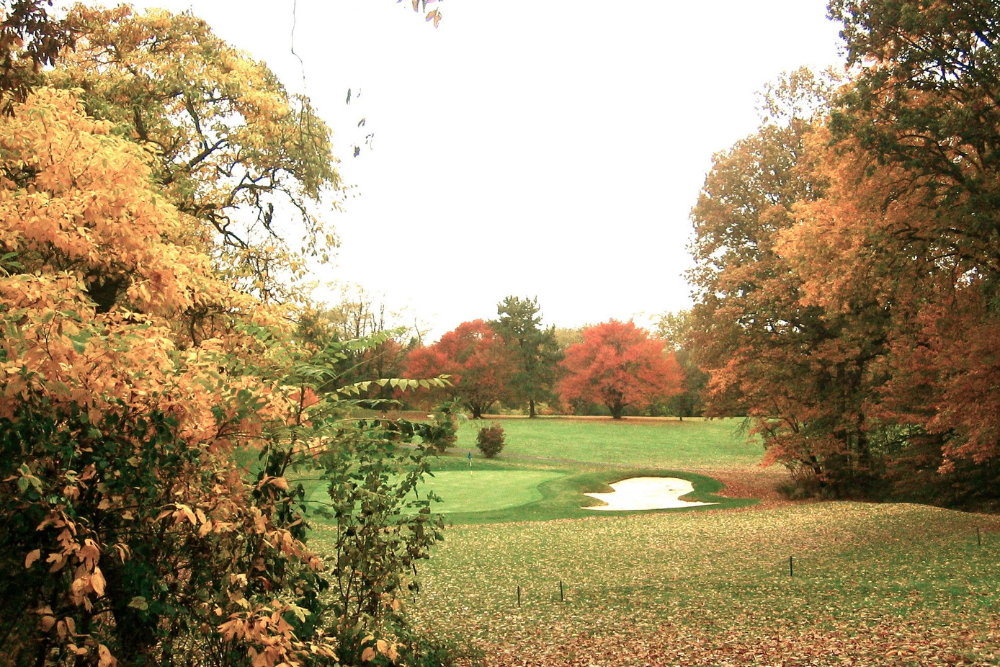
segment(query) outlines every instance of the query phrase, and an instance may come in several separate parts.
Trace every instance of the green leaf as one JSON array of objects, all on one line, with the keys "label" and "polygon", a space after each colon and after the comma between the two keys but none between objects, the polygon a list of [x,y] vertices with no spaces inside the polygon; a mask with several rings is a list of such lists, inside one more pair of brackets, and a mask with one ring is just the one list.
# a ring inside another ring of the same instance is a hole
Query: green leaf
[{"label": "green leaf", "polygon": [[134,596],[127,606],[143,611],[148,610],[149,606],[147,600],[142,596]]}]

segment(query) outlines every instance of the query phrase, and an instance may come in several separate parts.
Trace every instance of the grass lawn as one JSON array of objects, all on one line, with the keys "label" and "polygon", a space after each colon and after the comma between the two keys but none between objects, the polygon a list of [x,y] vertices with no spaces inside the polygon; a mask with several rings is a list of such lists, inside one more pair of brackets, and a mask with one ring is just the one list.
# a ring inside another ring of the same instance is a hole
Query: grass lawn
[{"label": "grass lawn", "polygon": [[763,451],[757,443],[748,443],[739,431],[742,421],[737,419],[703,420],[699,419],[680,421],[671,420],[539,418],[535,419],[503,418],[463,422],[459,428],[457,448],[476,452],[476,437],[478,429],[495,421],[501,423],[505,431],[507,444],[502,457],[532,457],[554,460],[688,470],[720,468],[749,467],[759,464]]},{"label": "grass lawn", "polygon": [[[502,419],[508,445],[499,459],[485,459],[474,446],[477,429],[492,421],[466,422],[460,426],[458,446],[433,464],[434,475],[418,490],[422,495],[432,491],[444,501],[433,505],[433,510],[444,514],[449,524],[489,523],[580,518],[593,516],[584,506],[601,504],[583,493],[612,491],[608,484],[628,477],[671,476],[691,480],[695,490],[686,500],[716,503],[707,507],[676,510],[657,510],[666,512],[695,511],[742,506],[756,501],[745,498],[727,498],[717,495],[723,486],[712,478],[691,471],[725,468],[748,469],[760,460],[756,444],[746,444],[738,432],[739,420],[702,421],[542,419]],[[309,501],[319,504],[326,500],[325,484],[313,480],[306,482]],[[314,517],[313,524],[322,524],[324,520]],[[466,454],[474,452],[471,466]],[[629,513],[607,512],[621,516]]]},{"label": "grass lawn", "polygon": [[[589,492],[607,492],[612,490],[608,484],[629,477],[660,476],[680,477],[691,481],[696,490],[684,500],[711,502],[715,505],[684,509],[654,510],[664,512],[679,512],[736,507],[756,502],[752,499],[728,498],[716,495],[723,485],[713,479],[694,473],[637,468],[606,468],[563,463],[548,465],[543,462],[505,461],[474,458],[471,467],[466,457],[446,456],[436,460],[433,474],[417,489],[423,497],[431,491],[443,500],[432,505],[432,510],[444,514],[446,523],[453,525],[533,521],[591,517],[594,512],[583,507],[602,503],[583,494]],[[304,481],[307,486],[307,499],[317,506],[327,501],[325,482],[312,478]],[[603,514],[625,516],[636,512],[602,512]],[[319,516],[310,521],[315,525],[326,523]]]},{"label": "grass lawn", "polygon": [[[1000,654],[1000,592],[997,585],[1000,556],[1000,521],[996,518],[912,505],[875,505],[852,503],[810,503],[767,510],[694,512],[580,520],[455,527],[424,570],[421,592],[410,604],[421,625],[438,633],[464,638],[485,652],[487,665],[681,664],[686,665],[858,665],[997,664]],[[985,544],[977,547],[975,527],[981,528]],[[558,582],[562,581],[566,598],[560,603]],[[522,607],[517,606],[517,585],[522,588]],[[794,558],[794,576],[789,576],[789,557]]]},{"label": "grass lawn", "polygon": [[[453,469],[439,470],[420,487],[419,491],[422,496],[432,492],[441,497],[442,501],[433,505],[433,512],[445,514],[496,511],[531,503],[544,499],[538,487],[546,482],[562,477],[567,473],[554,470],[516,469],[500,469],[477,462],[475,469],[468,466],[452,466]],[[308,500],[314,503],[321,503],[327,500],[326,485],[317,481],[310,486]]]},{"label": "grass lawn", "polygon": [[[421,588],[407,603],[417,626],[472,648],[486,666],[695,665],[707,667],[827,665],[999,665],[1000,655],[1000,517],[962,513],[911,504],[800,503],[724,498],[717,478],[737,481],[770,474],[759,470],[760,449],[734,433],[738,421],[672,422],[548,419],[504,419],[508,444],[501,459],[466,458],[479,424],[463,424],[456,451],[439,459],[429,487],[447,500],[440,507],[452,527],[420,570]],[[586,491],[607,491],[609,482],[638,475],[678,476],[691,480],[696,490],[688,499],[720,503],[714,506],[677,510],[596,513],[583,509]],[[764,486],[747,483],[736,492],[751,496]],[[320,526],[312,541],[321,550],[327,535]]]}]

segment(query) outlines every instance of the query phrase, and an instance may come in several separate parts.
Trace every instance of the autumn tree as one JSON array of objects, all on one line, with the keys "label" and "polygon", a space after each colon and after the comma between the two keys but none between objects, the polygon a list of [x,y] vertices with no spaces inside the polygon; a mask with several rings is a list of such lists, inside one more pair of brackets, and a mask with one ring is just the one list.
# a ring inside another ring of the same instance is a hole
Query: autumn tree
[{"label": "autumn tree", "polygon": [[75,34],[62,19],[52,15],[50,9],[54,0],[16,0],[0,8],[0,114],[9,115],[13,112],[15,104],[24,102],[32,88],[40,85],[43,80],[42,69],[55,63],[60,53],[74,44]]},{"label": "autumn tree", "polygon": [[[813,472],[819,481],[844,490],[865,479],[897,481],[912,491],[920,484],[949,489],[950,496],[977,497],[996,480],[987,474],[1000,451],[1000,424],[989,416],[1000,403],[990,349],[1000,331],[995,306],[998,228],[995,218],[998,127],[995,104],[1000,63],[993,48],[1000,19],[996,4],[874,0],[830,2],[831,15],[843,21],[853,77],[830,99],[829,112],[772,124],[794,140],[773,144],[772,157],[724,179],[719,158],[695,210],[697,270],[691,275],[701,291],[693,313],[704,350],[697,352],[712,375],[712,408],[745,406],[768,447],[767,459]],[[738,250],[737,234],[754,240],[750,255]],[[754,203],[767,201],[768,193],[780,193],[769,210]],[[774,189],[782,175],[796,189]]]},{"label": "autumn tree", "polygon": [[695,351],[699,365],[711,374],[708,409],[718,414],[747,414],[768,450],[764,461],[779,462],[835,493],[870,483],[880,470],[872,445],[879,440],[866,400],[882,380],[877,370],[885,351],[888,312],[870,293],[860,292],[843,309],[831,309],[804,297],[802,266],[823,267],[824,244],[812,244],[808,253],[798,255],[782,245],[786,234],[799,226],[797,211],[821,199],[828,185],[826,173],[816,169],[818,141],[813,137],[823,120],[830,89],[804,69],[785,77],[765,93],[767,116],[758,132],[717,157],[692,214],[696,232],[694,247],[697,267],[690,275],[698,290],[693,313]]},{"label": "autumn tree", "polygon": [[843,21],[850,62],[856,66],[855,79],[842,91],[833,110],[821,166],[832,185],[827,196],[802,210],[800,226],[787,234],[788,253],[806,258],[820,237],[825,245],[820,272],[815,262],[803,261],[800,271],[808,278],[809,299],[830,311],[851,311],[860,294],[870,294],[885,312],[887,351],[878,369],[884,382],[868,399],[870,410],[885,426],[889,474],[914,491],[914,478],[953,497],[982,497],[997,479],[988,475],[1000,453],[1000,424],[992,418],[1000,401],[996,386],[1000,371],[989,352],[1000,334],[995,295],[1000,268],[996,250],[1000,229],[995,216],[1000,133],[995,102],[1000,64],[995,51],[1000,15],[995,3],[872,2],[831,2],[831,15]]},{"label": "autumn tree", "polygon": [[[402,314],[389,310],[384,301],[357,285],[342,285],[338,302],[301,309],[297,317],[300,335],[313,342],[330,341],[379,340],[375,346],[362,346],[351,355],[338,363],[338,383],[349,383],[403,377],[408,353],[418,344],[414,327],[401,326]],[[378,391],[382,398],[391,399],[396,392],[394,388],[384,387]]]},{"label": "autumn tree", "polygon": [[[427,470],[424,449],[395,449],[410,438],[430,436],[425,426],[385,421],[353,425],[345,420],[345,405],[383,380],[319,390],[336,378],[336,363],[368,343],[312,345],[294,334],[289,308],[272,302],[264,290],[242,283],[219,258],[200,211],[185,209],[180,192],[164,197],[164,165],[150,148],[137,142],[125,119],[94,118],[85,111],[97,98],[41,85],[0,122],[0,357],[0,567],[15,575],[0,580],[0,635],[7,641],[3,664],[318,664],[400,657],[392,638],[404,590],[440,526],[425,504],[403,512],[409,492]],[[321,464],[330,486],[331,505],[340,508],[336,564],[329,571],[306,544],[308,507],[303,488],[288,481],[293,466]],[[191,329],[191,312],[211,311],[216,322]],[[250,451],[261,456],[252,473],[236,463]],[[332,585],[348,587],[345,595],[320,597]],[[136,28],[146,46],[158,36]],[[228,115],[234,133],[246,117]],[[353,510],[363,500],[371,503],[362,514]],[[415,387],[417,381],[396,380],[396,386]],[[156,26],[170,34],[169,21]]]},{"label": "autumn tree", "polygon": [[[3,433],[3,551],[24,574],[16,586],[4,585],[3,633],[23,638],[14,649],[14,665],[50,654],[87,656],[107,666],[116,658],[130,664],[161,642],[166,651],[190,624],[281,613],[296,601],[293,595],[266,612],[253,591],[278,573],[262,571],[254,581],[228,578],[252,571],[252,561],[304,574],[319,567],[294,529],[272,512],[282,489],[259,486],[260,503],[231,464],[232,448],[272,420],[282,421],[290,405],[272,385],[248,392],[251,379],[226,373],[226,349],[238,340],[216,341],[197,350],[179,350],[169,320],[201,302],[217,305],[259,327],[280,324],[274,313],[255,312],[255,301],[219,281],[202,249],[187,240],[185,217],[156,194],[142,150],[111,135],[112,124],[85,117],[71,93],[40,89],[0,127],[3,155],[0,201],[5,227],[2,243],[7,263],[0,287],[3,305],[5,398],[0,411]],[[95,271],[122,284],[123,304],[105,313],[91,295],[86,277]],[[264,621],[267,628],[245,647],[250,650],[279,627]],[[237,596],[247,599],[248,606],[232,605]],[[293,651],[292,643],[284,643],[278,653]],[[211,615],[216,604],[224,615]],[[207,606],[193,604],[200,595]]]},{"label": "autumn tree", "polygon": [[614,419],[621,419],[626,408],[642,409],[681,390],[681,371],[673,355],[666,353],[662,341],[652,337],[643,329],[636,327],[632,321],[624,323],[614,320],[583,330],[583,342],[568,347],[563,364],[566,375],[559,385],[563,401],[570,402],[580,398],[603,404],[609,409]]},{"label": "autumn tree", "polygon": [[678,311],[663,314],[657,320],[655,330],[658,337],[664,341],[667,350],[672,351],[683,373],[683,391],[671,397],[667,403],[667,410],[682,419],[686,417],[699,416],[704,408],[702,395],[708,382],[708,374],[701,370],[695,361],[695,356],[691,350],[691,320],[689,311]]},{"label": "autumn tree", "polygon": [[512,353],[516,369],[510,379],[509,386],[510,400],[522,405],[528,403],[530,418],[536,417],[536,402],[550,400],[555,397],[554,391],[562,355],[556,340],[554,327],[542,329],[537,298],[532,299],[507,296],[498,306],[498,319],[491,324]]},{"label": "autumn tree", "polygon": [[[336,239],[317,207],[336,205],[328,197],[340,188],[329,128],[313,111],[307,98],[289,94],[269,69],[219,39],[204,21],[188,14],[173,15],[160,9],[139,13],[128,7],[97,9],[75,5],[65,20],[80,36],[75,49],[64,56],[48,78],[52,85],[81,90],[86,109],[93,117],[113,123],[116,133],[138,143],[150,156],[154,176],[164,194],[179,210],[201,223],[189,231],[212,244],[217,265],[265,300],[282,301],[290,296],[282,281],[302,275],[307,256],[325,260]],[[219,313],[195,311],[188,314],[193,336],[210,327]],[[108,309],[120,291],[97,276],[93,281]]]},{"label": "autumn tree", "polygon": [[478,319],[460,324],[456,329],[443,335],[439,341],[433,345],[415,349],[410,354],[407,367],[407,375],[414,377],[436,377],[440,375],[448,376],[453,386],[447,390],[448,396],[458,400],[469,408],[474,419],[479,419],[494,404],[507,398],[511,380],[516,370],[512,356],[503,340],[487,322]]}]

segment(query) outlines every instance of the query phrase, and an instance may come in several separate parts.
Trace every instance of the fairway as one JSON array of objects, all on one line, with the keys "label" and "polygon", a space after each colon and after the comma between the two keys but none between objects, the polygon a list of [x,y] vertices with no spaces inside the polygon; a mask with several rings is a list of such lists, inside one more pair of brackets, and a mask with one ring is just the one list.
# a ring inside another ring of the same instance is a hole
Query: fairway
[{"label": "fairway", "polygon": [[[433,512],[444,514],[471,512],[484,512],[514,507],[543,499],[538,487],[544,482],[561,477],[566,474],[562,472],[531,470],[497,470],[468,468],[435,472],[434,477],[428,477],[418,490],[421,498],[433,493],[441,498],[441,502],[434,503]],[[327,500],[326,485],[314,481],[306,499],[312,503],[321,504]]]},{"label": "fairway", "polygon": [[[432,472],[417,489],[420,498],[433,493],[441,500],[432,504],[432,511],[445,515],[446,523],[454,525],[581,518],[594,514],[586,508],[604,504],[586,493],[612,493],[611,484],[632,477],[676,477],[691,483],[695,491],[684,498],[687,502],[705,504],[659,510],[608,510],[601,514],[622,516],[641,511],[675,512],[733,508],[757,502],[754,498],[739,494],[717,495],[723,486],[711,476],[720,470],[756,471],[760,454],[756,442],[747,443],[739,430],[741,420],[633,420],[540,418],[467,421],[460,423],[457,445],[432,463]],[[499,457],[486,460],[473,445],[478,428],[499,421],[505,429],[507,446]],[[308,502],[314,507],[321,507],[327,500],[325,484],[315,479],[305,480]],[[327,523],[321,516],[312,518],[314,526]]]},{"label": "fairway", "polygon": [[[446,499],[436,507],[451,526],[419,572],[420,592],[407,601],[419,627],[474,651],[487,667],[522,665],[699,665],[705,667],[753,665],[996,665],[1000,659],[1000,591],[996,585],[1000,548],[1000,518],[908,504],[794,503],[773,498],[755,507],[758,497],[732,498],[714,477],[764,481],[740,489],[763,489],[781,474],[759,468],[760,446],[741,437],[738,420],[684,422],[538,419],[503,419],[508,445],[499,459],[468,458],[469,445],[481,423],[463,423],[457,449],[435,461],[435,476],[425,487]],[[692,482],[695,492],[684,499],[718,504],[681,509],[593,512],[583,507],[598,503],[583,493],[612,491],[609,484],[627,477],[678,477]],[[314,539],[320,549],[329,535],[320,529]]]},{"label": "fairway", "polygon": [[694,470],[718,468],[745,468],[757,466],[764,451],[757,442],[748,442],[741,430],[742,419],[701,420],[603,419],[543,418],[534,419],[501,418],[464,422],[459,429],[457,448],[472,451],[476,450],[475,439],[479,428],[498,420],[506,432],[507,446],[503,452],[503,457],[527,457],[578,462]]}]

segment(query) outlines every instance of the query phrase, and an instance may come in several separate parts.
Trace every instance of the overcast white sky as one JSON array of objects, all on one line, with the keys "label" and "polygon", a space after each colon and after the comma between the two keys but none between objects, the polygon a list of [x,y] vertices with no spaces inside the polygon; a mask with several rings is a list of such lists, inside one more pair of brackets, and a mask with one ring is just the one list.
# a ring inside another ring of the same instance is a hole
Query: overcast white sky
[{"label": "overcast white sky", "polygon": [[[294,47],[305,63],[305,91],[337,134],[343,178],[355,187],[343,213],[330,214],[342,242],[335,265],[321,270],[319,281],[355,281],[430,326],[432,340],[467,319],[496,317],[496,304],[506,295],[538,297],[545,323],[567,327],[633,317],[642,324],[648,315],[688,307],[690,291],[681,274],[691,264],[685,249],[692,233],[688,214],[715,154],[757,127],[755,92],[782,72],[804,65],[824,67],[840,63],[838,26],[825,18],[825,0],[624,0],[613,3],[586,3],[573,0],[451,0],[433,3],[445,15],[437,30],[413,12],[409,0],[297,0]],[[301,70],[290,50],[294,0],[144,0],[137,5],[194,11],[232,44],[267,62],[292,91],[302,91]],[[373,146],[354,159],[349,149],[374,132]],[[347,89],[362,95],[345,105]]]}]

